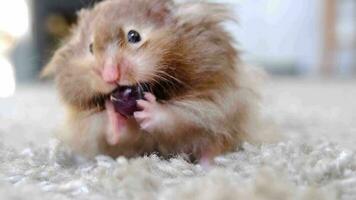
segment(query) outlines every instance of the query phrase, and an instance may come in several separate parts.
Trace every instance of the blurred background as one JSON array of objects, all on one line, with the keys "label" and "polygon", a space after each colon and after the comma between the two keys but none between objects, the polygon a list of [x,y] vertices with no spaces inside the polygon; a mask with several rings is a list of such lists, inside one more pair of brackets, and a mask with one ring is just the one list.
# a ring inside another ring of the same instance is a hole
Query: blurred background
[{"label": "blurred background", "polygon": [[[239,19],[239,25],[227,25],[236,36],[244,60],[248,63],[264,68],[273,75],[278,76],[305,78],[346,79],[356,78],[356,0],[350,0],[245,0],[215,0],[215,2],[223,2],[233,4]],[[70,27],[76,20],[76,11],[83,7],[92,6],[97,0],[12,0],[0,2],[0,98],[13,95],[17,85],[21,85],[33,83],[38,83],[38,74],[62,39],[68,34]]]}]

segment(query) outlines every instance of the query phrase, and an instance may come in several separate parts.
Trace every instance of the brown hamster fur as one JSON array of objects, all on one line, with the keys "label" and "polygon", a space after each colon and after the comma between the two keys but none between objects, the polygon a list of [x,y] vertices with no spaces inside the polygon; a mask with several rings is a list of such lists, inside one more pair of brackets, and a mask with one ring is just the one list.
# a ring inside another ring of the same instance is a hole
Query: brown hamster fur
[{"label": "brown hamster fur", "polygon": [[[222,23],[231,18],[229,10],[221,4],[191,2],[179,4],[169,0],[107,0],[97,5],[92,9],[82,10],[79,14],[79,21],[71,36],[55,54],[43,73],[45,75],[54,74],[59,92],[68,111],[68,120],[62,136],[75,149],[87,155],[93,156],[101,153],[113,156],[136,156],[157,152],[164,156],[185,153],[199,159],[210,159],[219,154],[236,149],[241,142],[247,140],[253,133],[257,95],[243,65],[241,64],[231,36],[224,29]],[[141,83],[147,83],[159,85],[165,83],[164,87],[169,98],[161,101],[156,99],[152,94],[146,94],[147,99],[138,102],[143,111],[136,112],[133,118],[121,119],[119,129],[117,127],[117,119],[110,118],[110,104],[108,100],[111,92],[119,85],[134,85]],[[137,44],[129,42],[127,34],[131,29],[140,33],[141,39]]]}]

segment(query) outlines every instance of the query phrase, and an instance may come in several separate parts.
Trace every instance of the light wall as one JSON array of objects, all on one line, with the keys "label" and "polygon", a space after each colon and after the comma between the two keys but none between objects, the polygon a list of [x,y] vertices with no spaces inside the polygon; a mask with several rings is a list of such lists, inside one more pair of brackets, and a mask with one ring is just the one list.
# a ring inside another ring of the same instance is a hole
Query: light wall
[{"label": "light wall", "polygon": [[294,67],[298,73],[307,74],[313,74],[317,71],[320,64],[322,38],[321,0],[250,0],[240,0],[236,1],[230,0],[215,0],[215,2],[223,2],[233,4],[239,20],[239,25],[232,28],[240,45],[240,49],[244,52],[243,56],[248,62],[260,64],[270,67]]}]

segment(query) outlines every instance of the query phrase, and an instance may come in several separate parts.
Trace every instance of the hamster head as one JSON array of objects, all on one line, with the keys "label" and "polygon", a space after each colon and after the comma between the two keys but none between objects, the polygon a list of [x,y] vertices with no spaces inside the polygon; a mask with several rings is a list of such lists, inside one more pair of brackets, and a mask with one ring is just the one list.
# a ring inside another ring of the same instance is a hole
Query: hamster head
[{"label": "hamster head", "polygon": [[227,75],[233,73],[235,64],[237,59],[230,35],[222,27],[221,22],[230,18],[228,9],[219,4],[205,3],[192,3],[176,4],[172,1],[166,0],[107,0],[97,5],[93,8],[80,11],[78,15],[79,20],[77,25],[73,28],[71,36],[57,52],[44,70],[43,75],[54,75],[60,93],[66,103],[79,109],[103,108],[105,99],[119,86],[147,84],[160,90],[165,90],[167,98],[182,95],[188,95],[211,88],[229,81]]}]

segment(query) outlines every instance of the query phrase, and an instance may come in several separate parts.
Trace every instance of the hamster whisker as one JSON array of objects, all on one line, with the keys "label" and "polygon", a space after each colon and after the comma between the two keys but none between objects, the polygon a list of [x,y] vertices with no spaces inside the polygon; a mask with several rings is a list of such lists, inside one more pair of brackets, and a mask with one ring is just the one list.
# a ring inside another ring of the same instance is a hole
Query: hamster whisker
[{"label": "hamster whisker", "polygon": [[163,76],[162,77],[158,71],[156,71],[150,75],[156,78],[157,78],[158,81],[163,81],[168,83],[172,83],[170,82],[172,81]]},{"label": "hamster whisker", "polygon": [[[143,87],[141,82],[140,82],[135,78],[134,77],[134,81],[141,91],[144,91],[144,87]],[[150,92],[151,92],[151,91],[150,90]]]},{"label": "hamster whisker", "polygon": [[163,81],[167,83],[171,86],[175,87],[171,80],[170,80],[163,76],[157,75],[159,74],[154,73],[154,74],[151,75],[155,77],[158,79]]},{"label": "hamster whisker", "polygon": [[158,71],[157,72],[157,73],[163,75],[161,76],[166,76],[167,78],[172,79],[183,86],[189,88],[191,88],[191,86],[190,86],[179,79],[173,76],[166,72],[160,70]]}]

